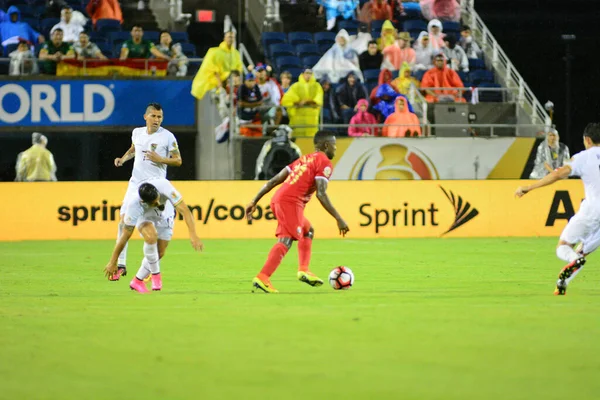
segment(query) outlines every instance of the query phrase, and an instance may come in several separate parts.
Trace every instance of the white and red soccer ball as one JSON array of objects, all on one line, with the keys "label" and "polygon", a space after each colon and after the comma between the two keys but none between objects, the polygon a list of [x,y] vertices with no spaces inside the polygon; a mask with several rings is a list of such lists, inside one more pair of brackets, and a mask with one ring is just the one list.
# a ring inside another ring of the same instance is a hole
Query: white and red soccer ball
[{"label": "white and red soccer ball", "polygon": [[335,268],[330,272],[329,277],[329,282],[331,286],[334,290],[346,290],[350,288],[354,283],[354,275],[351,269],[344,266],[340,266]]}]

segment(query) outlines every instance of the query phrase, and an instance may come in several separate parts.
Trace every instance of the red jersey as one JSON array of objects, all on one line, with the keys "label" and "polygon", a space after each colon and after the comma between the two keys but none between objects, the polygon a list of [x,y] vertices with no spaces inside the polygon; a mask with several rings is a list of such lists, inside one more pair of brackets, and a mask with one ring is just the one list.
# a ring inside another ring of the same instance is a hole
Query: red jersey
[{"label": "red jersey", "polygon": [[331,176],[333,170],[331,162],[325,153],[318,151],[311,154],[302,156],[287,167],[289,174],[287,178],[272,198],[273,202],[295,203],[304,206],[309,202],[313,194],[316,190],[316,179],[323,179],[328,180]]}]

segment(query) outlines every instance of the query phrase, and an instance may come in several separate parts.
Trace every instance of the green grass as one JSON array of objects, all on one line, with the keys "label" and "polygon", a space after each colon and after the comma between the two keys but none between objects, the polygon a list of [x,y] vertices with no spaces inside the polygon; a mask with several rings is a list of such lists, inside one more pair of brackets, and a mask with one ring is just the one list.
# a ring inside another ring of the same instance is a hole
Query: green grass
[{"label": "green grass", "polygon": [[554,257],[554,239],[432,239],[428,240],[315,240],[312,269],[324,279],[335,265],[351,266],[357,279],[352,290],[336,292],[327,286],[312,288],[295,280],[297,253],[293,248],[272,280],[280,295],[250,294],[250,280],[259,271],[273,240],[207,241],[205,254],[194,254],[187,241],[173,241],[162,264],[164,291],[143,296],[128,290],[128,282],[141,260],[141,241],[132,242],[129,251],[130,276],[118,282],[106,282],[101,273],[114,243],[106,241],[80,241],[0,243],[0,399],[423,399],[600,399],[600,301],[599,273],[593,255],[564,298],[552,296],[553,284],[562,263]]}]

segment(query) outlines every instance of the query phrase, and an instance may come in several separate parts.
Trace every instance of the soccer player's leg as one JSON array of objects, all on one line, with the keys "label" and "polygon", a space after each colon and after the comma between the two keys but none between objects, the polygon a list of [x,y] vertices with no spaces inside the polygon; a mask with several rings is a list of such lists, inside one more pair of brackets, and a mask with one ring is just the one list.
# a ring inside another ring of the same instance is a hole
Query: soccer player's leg
[{"label": "soccer player's leg", "polygon": [[309,221],[305,217],[302,228],[302,236],[298,242],[298,246],[299,266],[297,276],[300,281],[308,284],[311,286],[321,286],[324,281],[312,273],[309,268],[312,250],[312,243],[314,236],[314,230]]},{"label": "soccer player's leg", "polygon": [[[153,222],[147,221],[143,221],[138,225],[138,229],[144,240],[143,250],[144,252],[144,259],[140,268],[135,276],[130,283],[130,288],[141,293],[147,293],[148,291],[144,283],[144,279],[150,274],[153,276],[157,274],[160,280],[160,271],[158,245],[158,234]],[[154,277],[152,280],[154,286]]]},{"label": "soccer player's leg", "polygon": [[291,247],[293,241],[299,238],[301,231],[298,231],[299,225],[299,220],[295,206],[287,206],[276,203],[272,203],[271,208],[278,223],[276,231],[277,243],[273,246],[261,271],[253,280],[253,291],[257,290],[261,290],[266,293],[276,293],[279,291],[273,287],[270,281],[271,276],[276,270]]},{"label": "soccer player's leg", "polygon": [[568,263],[560,270],[554,295],[565,295],[568,285],[585,264],[586,260],[583,254],[577,253],[573,248],[575,244],[582,241],[589,236],[592,226],[583,213],[577,213],[568,223],[561,235],[557,246],[556,253],[558,257]]},{"label": "soccer player's leg", "polygon": [[[125,205],[128,201],[135,193],[136,188],[135,185],[129,184],[129,185],[122,203],[120,210],[120,218],[118,226],[118,231],[117,242],[121,235],[125,226],[123,222],[124,215],[125,211]],[[116,273],[108,280],[114,281],[118,281],[121,276],[126,276],[127,274],[126,266],[127,252],[128,244],[126,244],[122,251],[119,255],[117,264],[118,268]]]}]

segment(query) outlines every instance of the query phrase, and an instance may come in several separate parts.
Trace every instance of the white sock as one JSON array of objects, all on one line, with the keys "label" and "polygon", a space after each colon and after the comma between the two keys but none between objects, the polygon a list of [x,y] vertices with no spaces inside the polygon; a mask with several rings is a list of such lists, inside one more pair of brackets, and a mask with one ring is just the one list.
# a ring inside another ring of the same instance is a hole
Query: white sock
[{"label": "white sock", "polygon": [[561,259],[569,263],[579,258],[579,256],[570,246],[566,245],[561,245],[557,247],[556,252],[557,256]]},{"label": "white sock", "polygon": [[156,243],[152,244],[144,243],[143,250],[147,264],[149,269],[152,274],[156,274],[160,273],[159,258],[157,245]]},{"label": "white sock", "polygon": [[137,273],[136,274],[136,278],[140,279],[138,280],[143,280],[149,276],[151,272],[147,261],[146,258],[144,258],[140,267]]},{"label": "white sock", "polygon": [[[119,253],[118,260],[118,265],[126,265],[127,251],[128,243],[128,241],[120,254]],[[118,233],[117,242],[122,234],[124,226],[121,222],[118,225]]]}]

